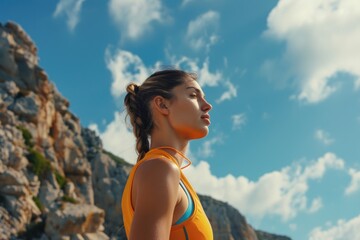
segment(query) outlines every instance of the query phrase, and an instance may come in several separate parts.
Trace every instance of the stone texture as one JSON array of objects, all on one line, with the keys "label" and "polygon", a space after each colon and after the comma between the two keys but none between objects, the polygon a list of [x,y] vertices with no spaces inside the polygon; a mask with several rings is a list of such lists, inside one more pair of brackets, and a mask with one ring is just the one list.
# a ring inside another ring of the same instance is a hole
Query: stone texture
[{"label": "stone texture", "polygon": [[201,201],[204,209],[207,215],[214,230],[214,239],[233,240],[237,239],[242,240],[258,240],[257,236],[254,230],[247,222],[244,216],[243,216],[234,208],[226,203],[216,200],[215,200],[207,196],[198,195]]},{"label": "stone texture", "polygon": [[64,203],[61,209],[48,213],[46,221],[46,226],[45,231],[48,236],[52,237],[52,236],[56,237],[58,236],[75,234],[88,233],[94,233],[98,231],[103,223],[105,214],[103,210],[93,205],[83,204],[78,204]]},{"label": "stone texture", "polygon": [[[101,226],[105,216],[104,211],[94,206],[94,198],[91,166],[86,157],[86,146],[81,135],[81,127],[79,119],[68,110],[70,104],[58,91],[48,78],[46,72],[38,65],[37,48],[30,38],[21,27],[14,23],[8,23],[4,25],[0,24],[0,172],[0,195],[1,221],[5,223],[0,225],[0,234],[7,233],[6,237],[14,237],[36,221],[43,222],[49,218],[49,230],[54,219],[53,212],[60,212],[65,219],[76,219],[76,224],[69,228],[71,232],[66,232],[66,226],[62,229],[53,228],[59,239],[72,238],[76,235],[84,239],[97,237],[106,239]],[[81,213],[77,218],[68,214],[69,203],[65,201],[74,201],[85,207],[78,209]],[[42,239],[50,237],[44,234],[44,228],[38,237]],[[84,216],[85,222],[82,222],[80,216]],[[31,162],[29,152],[33,152]],[[88,232],[92,234],[87,237]]]},{"label": "stone texture", "polygon": [[12,111],[17,115],[23,118],[28,122],[32,122],[36,123],[39,117],[38,118],[40,103],[39,97],[34,93],[32,92],[27,95],[28,96],[23,96],[16,99],[14,103],[7,108]]},{"label": "stone texture", "polygon": [[0,158],[3,164],[12,168],[16,170],[20,170],[24,168],[28,163],[27,159],[24,156],[23,139],[21,134],[19,130],[14,127],[10,125],[6,125],[0,128],[0,142],[1,146],[0,151]]},{"label": "stone texture", "polygon": [[45,212],[56,209],[57,205],[57,200],[63,196],[63,195],[58,186],[52,184],[47,180],[42,180],[41,183],[38,194],[39,199],[43,206]]},{"label": "stone texture", "polygon": [[100,153],[92,159],[92,168],[97,170],[93,174],[93,180],[95,200],[96,205],[102,208],[107,212],[105,225],[106,231],[109,235],[114,235],[119,232],[123,223],[121,205],[121,199],[123,190],[125,185],[129,170],[127,166],[116,166],[115,162],[108,156],[102,153]]},{"label": "stone texture", "polygon": [[16,229],[14,226],[14,222],[12,219],[12,217],[6,209],[0,206],[0,239],[10,239],[10,237],[16,235],[17,233]]}]

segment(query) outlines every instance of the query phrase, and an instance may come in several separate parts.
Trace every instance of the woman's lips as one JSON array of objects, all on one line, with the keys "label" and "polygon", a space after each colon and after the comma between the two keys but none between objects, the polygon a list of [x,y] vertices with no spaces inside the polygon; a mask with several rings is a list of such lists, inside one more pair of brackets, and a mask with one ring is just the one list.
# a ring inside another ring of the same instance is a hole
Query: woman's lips
[{"label": "woman's lips", "polygon": [[200,117],[209,124],[210,124],[210,115],[209,114],[205,114]]}]

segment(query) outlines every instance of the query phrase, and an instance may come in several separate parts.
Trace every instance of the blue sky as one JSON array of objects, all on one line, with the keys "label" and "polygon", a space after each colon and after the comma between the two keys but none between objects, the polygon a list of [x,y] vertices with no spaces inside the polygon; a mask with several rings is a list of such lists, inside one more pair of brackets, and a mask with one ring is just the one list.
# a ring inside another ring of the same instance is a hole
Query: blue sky
[{"label": "blue sky", "polygon": [[47,1],[33,0],[25,1],[3,0],[0,4],[0,23],[11,20],[20,24],[37,45],[40,63],[60,91],[71,103],[70,110],[80,118],[82,125],[96,130],[101,137],[105,148],[133,163],[135,159],[134,140],[124,121],[123,106],[124,88],[129,81],[141,82],[154,70],[168,66],[175,66],[198,73],[200,83],[212,105],[210,134],[206,138],[191,142],[189,154],[194,164],[184,171],[199,192],[229,203],[243,213],[255,228],[290,236],[295,240],[310,239],[359,239],[360,215],[360,85],[360,2],[356,0],[284,0],[252,1],[188,0],[178,1],[142,0],[120,0],[98,1],[74,0]]}]

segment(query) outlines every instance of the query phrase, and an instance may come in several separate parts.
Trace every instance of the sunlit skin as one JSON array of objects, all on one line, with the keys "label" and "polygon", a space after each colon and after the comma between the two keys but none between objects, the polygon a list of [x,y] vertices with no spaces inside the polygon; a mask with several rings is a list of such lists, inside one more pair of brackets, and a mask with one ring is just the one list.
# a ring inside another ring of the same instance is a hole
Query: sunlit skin
[{"label": "sunlit skin", "polygon": [[[159,158],[144,162],[138,169],[134,177],[132,193],[132,201],[135,211],[130,233],[130,240],[156,240],[169,239],[171,227],[183,214],[186,211],[188,203],[186,195],[179,185],[180,177],[180,171],[176,164],[166,159]],[[151,102],[151,108],[155,127],[151,134],[151,148],[166,146],[171,146],[185,154],[190,140],[204,137],[208,134],[210,122],[210,117],[208,113],[212,107],[206,100],[202,90],[198,83],[192,79],[188,79],[182,84],[176,87],[172,91],[174,96],[170,101],[159,96],[155,97]],[[183,161],[182,157],[171,150],[166,150],[176,158],[180,166]]]}]

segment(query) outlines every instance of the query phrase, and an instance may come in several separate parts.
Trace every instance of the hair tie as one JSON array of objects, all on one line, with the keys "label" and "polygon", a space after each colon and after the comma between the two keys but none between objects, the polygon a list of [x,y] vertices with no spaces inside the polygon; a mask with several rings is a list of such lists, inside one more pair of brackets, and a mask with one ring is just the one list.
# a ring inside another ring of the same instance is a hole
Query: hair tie
[{"label": "hair tie", "polygon": [[139,91],[139,86],[135,84],[133,84],[133,89],[135,94],[137,94]]}]

